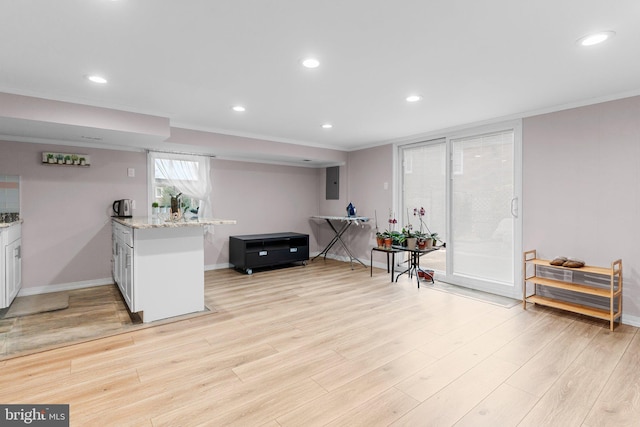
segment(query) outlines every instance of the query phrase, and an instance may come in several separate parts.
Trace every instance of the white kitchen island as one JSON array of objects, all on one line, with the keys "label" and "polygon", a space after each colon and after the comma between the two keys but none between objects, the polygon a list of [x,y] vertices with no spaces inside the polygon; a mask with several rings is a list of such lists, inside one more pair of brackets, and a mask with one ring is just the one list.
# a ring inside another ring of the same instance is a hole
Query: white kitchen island
[{"label": "white kitchen island", "polygon": [[113,218],[112,272],[114,280],[118,286],[131,312],[138,313],[145,323],[204,310],[204,227],[208,225],[218,225],[235,224],[236,220],[211,219],[181,220],[174,222],[144,217]]}]

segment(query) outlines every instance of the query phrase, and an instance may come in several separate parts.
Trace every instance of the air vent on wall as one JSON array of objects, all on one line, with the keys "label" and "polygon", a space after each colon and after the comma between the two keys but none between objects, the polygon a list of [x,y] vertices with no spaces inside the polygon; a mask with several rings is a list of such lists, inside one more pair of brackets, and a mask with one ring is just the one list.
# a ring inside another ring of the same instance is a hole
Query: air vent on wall
[{"label": "air vent on wall", "polygon": [[93,137],[89,136],[81,135],[81,139],[82,138],[86,140],[95,141],[102,141],[102,138],[100,137]]}]

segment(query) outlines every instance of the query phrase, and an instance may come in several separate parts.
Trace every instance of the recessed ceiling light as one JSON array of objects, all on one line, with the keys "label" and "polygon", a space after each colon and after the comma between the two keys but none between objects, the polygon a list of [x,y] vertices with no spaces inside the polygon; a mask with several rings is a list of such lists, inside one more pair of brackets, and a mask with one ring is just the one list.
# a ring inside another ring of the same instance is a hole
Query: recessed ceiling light
[{"label": "recessed ceiling light", "polygon": [[302,65],[307,68],[312,68],[310,69],[317,68],[320,64],[320,62],[315,58],[307,58],[302,61]]},{"label": "recessed ceiling light", "polygon": [[240,105],[237,105],[232,107],[232,110],[236,112],[245,112],[246,110],[246,108]]},{"label": "recessed ceiling light", "polygon": [[599,33],[590,34],[578,39],[577,43],[583,46],[590,46],[598,44],[603,42],[614,36],[616,32],[610,31],[597,32]]},{"label": "recessed ceiling light", "polygon": [[325,129],[330,129],[334,126],[333,125],[329,123],[326,123],[322,125],[322,128]]},{"label": "recessed ceiling light", "polygon": [[411,95],[406,97],[406,101],[412,103],[417,102],[421,100],[422,100],[422,96],[418,95]]},{"label": "recessed ceiling light", "polygon": [[96,75],[90,75],[85,77],[92,82],[102,84],[106,84],[107,82],[107,81],[104,77]]}]

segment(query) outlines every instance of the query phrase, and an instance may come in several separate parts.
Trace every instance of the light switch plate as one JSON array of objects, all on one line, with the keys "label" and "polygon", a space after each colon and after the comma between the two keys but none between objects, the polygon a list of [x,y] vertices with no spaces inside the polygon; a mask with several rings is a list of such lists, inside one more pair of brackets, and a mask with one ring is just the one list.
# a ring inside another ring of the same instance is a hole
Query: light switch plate
[{"label": "light switch plate", "polygon": [[128,177],[135,177],[135,169],[133,168],[128,168],[127,171]]}]

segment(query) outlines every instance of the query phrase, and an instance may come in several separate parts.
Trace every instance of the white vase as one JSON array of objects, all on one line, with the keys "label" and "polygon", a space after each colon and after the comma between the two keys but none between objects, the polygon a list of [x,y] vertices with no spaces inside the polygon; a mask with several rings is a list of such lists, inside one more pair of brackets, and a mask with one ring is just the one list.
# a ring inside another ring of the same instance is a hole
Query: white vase
[{"label": "white vase", "polygon": [[406,238],[406,243],[407,249],[414,250],[416,249],[417,243],[417,238],[413,237],[408,237],[410,238]]}]

